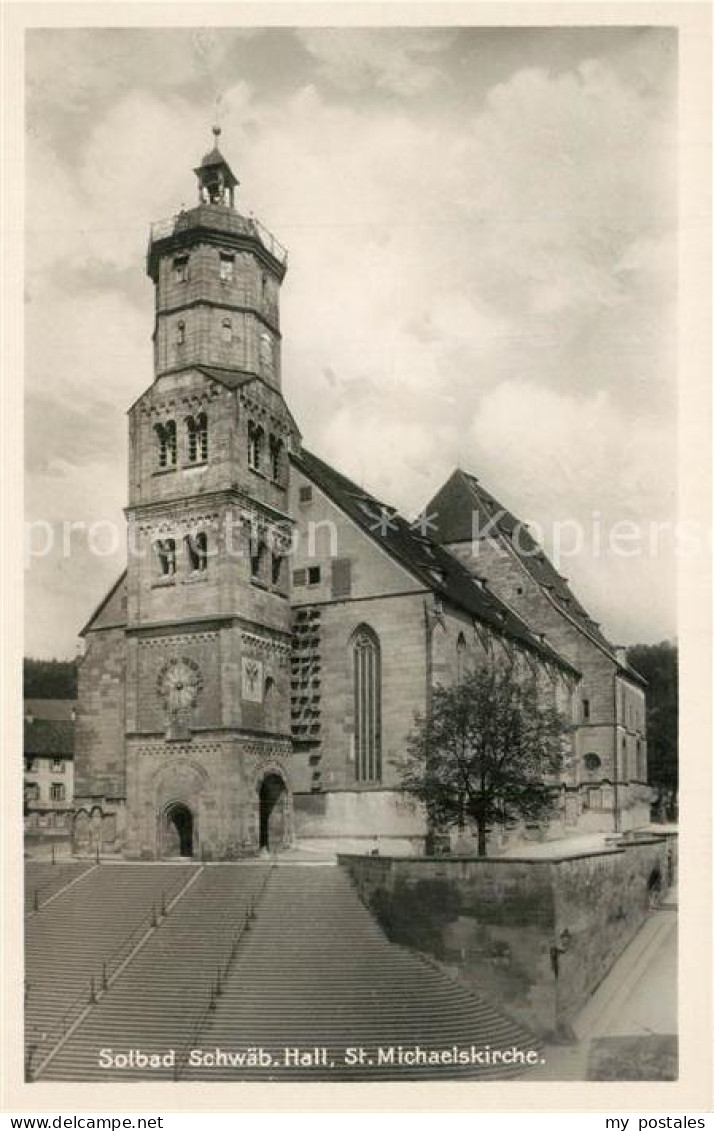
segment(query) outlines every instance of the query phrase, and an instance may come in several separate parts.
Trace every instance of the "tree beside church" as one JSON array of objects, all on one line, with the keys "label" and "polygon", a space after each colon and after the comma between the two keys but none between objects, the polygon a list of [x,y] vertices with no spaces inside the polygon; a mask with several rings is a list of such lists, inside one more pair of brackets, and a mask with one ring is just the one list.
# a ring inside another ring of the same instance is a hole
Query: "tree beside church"
[{"label": "tree beside church", "polygon": [[468,828],[476,829],[478,856],[486,856],[489,832],[496,827],[545,823],[554,811],[568,749],[569,722],[540,686],[534,672],[503,663],[478,665],[449,686],[436,686],[429,714],[418,718],[408,739],[406,756],[399,764],[403,789],[422,803],[434,833],[455,830],[462,841]]}]

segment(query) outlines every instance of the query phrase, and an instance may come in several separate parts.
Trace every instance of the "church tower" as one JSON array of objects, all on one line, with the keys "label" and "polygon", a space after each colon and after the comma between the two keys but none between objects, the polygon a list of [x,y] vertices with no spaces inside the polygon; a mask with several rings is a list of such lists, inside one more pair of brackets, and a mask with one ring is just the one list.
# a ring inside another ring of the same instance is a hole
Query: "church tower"
[{"label": "church tower", "polygon": [[279,293],[286,269],[286,252],[260,224],[236,210],[237,179],[219,149],[217,127],[214,146],[197,167],[198,204],[152,226],[146,268],[155,288],[154,383],[129,410],[128,565],[126,587],[126,678],[125,683],[126,855],[145,859],[181,854],[206,859],[228,859],[291,840],[290,725],[290,613],[287,551],[291,535],[288,496],[291,452],[299,450],[300,435],[281,394]]}]

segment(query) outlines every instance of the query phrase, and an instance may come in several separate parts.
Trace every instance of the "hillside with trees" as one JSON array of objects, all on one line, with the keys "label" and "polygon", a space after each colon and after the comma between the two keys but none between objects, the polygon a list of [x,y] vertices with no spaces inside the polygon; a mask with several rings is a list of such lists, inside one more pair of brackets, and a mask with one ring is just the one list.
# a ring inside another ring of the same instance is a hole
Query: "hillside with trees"
[{"label": "hillside with trees", "polygon": [[23,666],[23,697],[38,699],[75,699],[77,695],[77,667],[75,661],[51,660],[25,658]]}]

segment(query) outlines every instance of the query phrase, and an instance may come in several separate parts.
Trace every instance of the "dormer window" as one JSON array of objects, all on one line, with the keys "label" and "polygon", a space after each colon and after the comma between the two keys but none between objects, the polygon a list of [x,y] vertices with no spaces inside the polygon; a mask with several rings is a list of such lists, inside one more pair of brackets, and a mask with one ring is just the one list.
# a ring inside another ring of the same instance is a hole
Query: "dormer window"
[{"label": "dormer window", "polygon": [[262,427],[250,421],[248,425],[248,457],[249,467],[253,470],[260,471],[261,467],[263,443],[264,443],[264,431]]},{"label": "dormer window", "polygon": [[158,460],[159,468],[163,469],[175,466],[176,462],[177,449],[176,436],[176,426],[175,421],[169,420],[163,424],[157,423],[154,427],[158,445]]},{"label": "dormer window", "polygon": [[173,262],[174,278],[175,282],[180,283],[184,283],[188,281],[188,255],[182,255],[175,258]]},{"label": "dormer window", "polygon": [[219,268],[220,278],[221,282],[232,282],[234,277],[234,255],[222,252],[220,254],[220,264]]}]

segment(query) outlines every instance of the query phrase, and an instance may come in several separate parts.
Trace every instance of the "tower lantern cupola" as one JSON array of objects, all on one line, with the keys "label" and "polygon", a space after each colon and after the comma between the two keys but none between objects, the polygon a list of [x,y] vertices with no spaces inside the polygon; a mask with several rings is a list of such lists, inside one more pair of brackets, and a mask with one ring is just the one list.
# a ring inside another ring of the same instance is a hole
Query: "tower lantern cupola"
[{"label": "tower lantern cupola", "polygon": [[234,190],[239,184],[230,167],[218,148],[218,141],[221,131],[220,126],[213,126],[213,132],[215,140],[213,149],[204,156],[200,164],[194,171],[198,179],[199,203],[205,203],[233,208],[234,204]]}]

